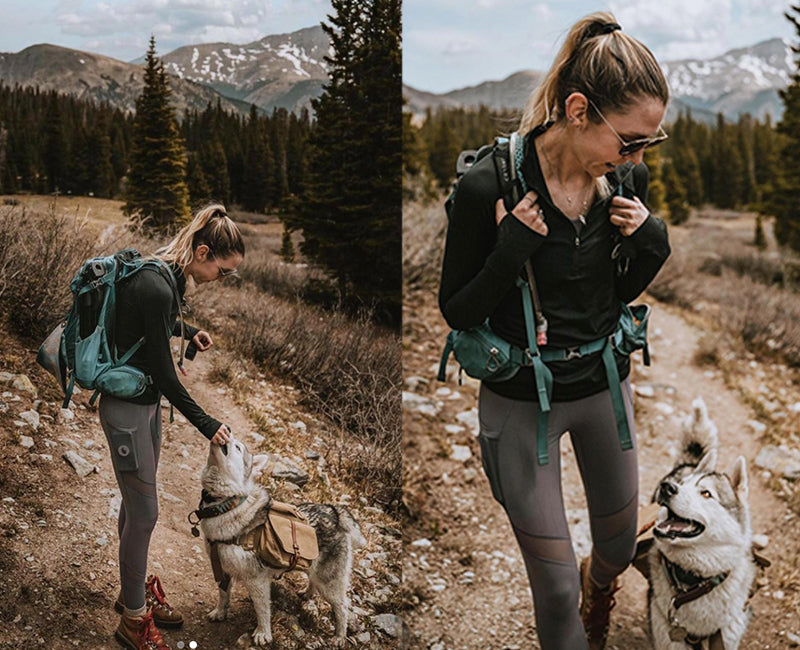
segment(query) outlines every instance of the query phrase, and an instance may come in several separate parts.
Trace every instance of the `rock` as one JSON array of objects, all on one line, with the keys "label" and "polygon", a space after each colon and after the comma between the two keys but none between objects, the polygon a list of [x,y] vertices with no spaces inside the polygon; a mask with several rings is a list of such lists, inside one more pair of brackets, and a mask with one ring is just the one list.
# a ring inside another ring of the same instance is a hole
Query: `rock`
[{"label": "rock", "polygon": [[422,538],[411,542],[411,546],[419,548],[428,548],[432,546],[432,542],[426,538]]},{"label": "rock", "polygon": [[307,430],[307,426],[304,422],[300,421],[297,421],[290,424],[291,429],[292,428],[303,432]]},{"label": "rock", "polygon": [[452,452],[450,458],[457,461],[464,462],[468,461],[472,456],[471,450],[468,446],[462,445],[452,444],[451,446]]},{"label": "rock", "polygon": [[795,634],[791,632],[786,632],[786,638],[792,645],[794,647],[800,646],[800,635]]},{"label": "rock", "polygon": [[371,617],[371,620],[375,627],[381,632],[392,638],[396,639],[401,637],[403,628],[403,619],[393,614],[384,613]]},{"label": "rock", "polygon": [[34,430],[34,431],[38,430],[40,423],[40,416],[38,412],[34,410],[29,410],[21,413],[19,417],[24,421],[28,423]]},{"label": "rock", "polygon": [[477,477],[478,473],[474,468],[466,468],[463,475],[465,482],[470,483]]},{"label": "rock", "polygon": [[747,424],[753,431],[756,435],[761,435],[766,432],[767,426],[763,423],[756,420],[748,420]]},{"label": "rock", "polygon": [[320,458],[320,453],[316,451],[310,450],[306,450],[304,455],[307,459],[316,460]]},{"label": "rock", "polygon": [[756,534],[752,536],[751,540],[754,547],[759,550],[762,550],[766,548],[769,542],[768,536],[763,534]]},{"label": "rock", "polygon": [[74,451],[68,449],[62,456],[75,470],[78,475],[84,478],[93,473],[98,472],[97,466],[91,464]]},{"label": "rock", "polygon": [[35,443],[32,437],[22,435],[20,438],[20,443],[24,448],[29,449],[34,447]]},{"label": "rock", "polygon": [[671,415],[675,411],[674,407],[666,403],[662,402],[657,402],[654,406],[656,410],[665,415]]},{"label": "rock", "polygon": [[5,385],[10,384],[14,381],[16,375],[6,372],[0,372],[0,383]]},{"label": "rock", "polygon": [[655,391],[652,386],[646,385],[641,386],[637,385],[635,388],[635,395],[642,397],[651,398],[655,396]]},{"label": "rock", "polygon": [[109,544],[109,540],[106,536],[104,536],[95,539],[95,544],[100,547],[101,547],[105,546]]},{"label": "rock", "polygon": [[785,478],[792,480],[800,478],[800,454],[796,451],[785,446],[766,445],[761,450],[755,460],[756,465],[761,468],[782,476]]},{"label": "rock", "polygon": [[477,436],[479,432],[479,421],[477,408],[473,408],[468,411],[460,413],[456,416],[456,419],[467,427],[472,431],[473,435]]},{"label": "rock", "polygon": [[435,416],[440,412],[440,408],[435,401],[429,398],[406,391],[402,391],[402,400],[403,408],[410,410],[419,412],[426,415]]},{"label": "rock", "polygon": [[370,641],[371,637],[370,633],[365,631],[365,632],[360,633],[356,636],[356,640],[362,645],[367,645]]},{"label": "rock", "polygon": [[406,377],[405,382],[409,389],[413,391],[417,390],[421,386],[426,386],[430,383],[428,379],[418,376]]},{"label": "rock", "polygon": [[6,402],[0,401],[0,413],[4,413],[9,411],[9,406]]},{"label": "rock", "polygon": [[107,517],[113,519],[118,519],[122,501],[122,496],[118,493],[109,500],[109,507]]},{"label": "rock", "polygon": [[253,432],[252,431],[249,435],[252,440],[257,443],[261,443],[265,441],[265,437],[257,433]]},{"label": "rock", "polygon": [[460,425],[452,424],[447,424],[444,428],[447,433],[454,435],[464,432],[464,427]]},{"label": "rock", "polygon": [[24,392],[36,397],[38,394],[38,390],[27,376],[28,375],[21,374],[16,376],[12,383],[11,387],[16,390]]},{"label": "rock", "polygon": [[287,481],[293,483],[298,486],[303,486],[308,482],[309,476],[307,472],[297,466],[285,457],[279,457],[269,453],[270,459],[267,465],[270,469],[270,475],[275,478]]}]

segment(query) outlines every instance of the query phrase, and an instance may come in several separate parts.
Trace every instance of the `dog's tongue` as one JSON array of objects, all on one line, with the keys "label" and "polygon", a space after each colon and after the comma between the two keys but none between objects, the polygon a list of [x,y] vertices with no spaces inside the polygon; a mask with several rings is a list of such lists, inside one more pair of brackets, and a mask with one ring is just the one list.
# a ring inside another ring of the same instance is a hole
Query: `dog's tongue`
[{"label": "dog's tongue", "polygon": [[666,536],[672,536],[691,533],[694,529],[694,525],[688,521],[672,519],[668,519],[656,525],[656,530],[660,533]]}]

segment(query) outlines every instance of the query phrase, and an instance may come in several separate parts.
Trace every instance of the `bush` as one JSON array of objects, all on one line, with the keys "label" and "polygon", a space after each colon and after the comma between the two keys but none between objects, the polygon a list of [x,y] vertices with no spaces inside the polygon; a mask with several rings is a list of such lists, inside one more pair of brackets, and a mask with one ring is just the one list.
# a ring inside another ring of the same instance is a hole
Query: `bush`
[{"label": "bush", "polygon": [[442,201],[417,201],[404,204],[403,213],[403,282],[406,289],[438,286],[440,277],[447,225],[444,207]]},{"label": "bush", "polygon": [[223,332],[235,350],[259,364],[289,378],[300,387],[304,403],[327,416],[339,426],[356,437],[360,451],[357,457],[343,451],[352,445],[342,445],[338,455],[339,469],[347,471],[365,492],[373,494],[384,504],[399,503],[401,454],[401,347],[399,337],[375,327],[367,313],[356,321],[339,312],[324,312],[299,302],[289,302],[247,286],[225,298],[225,310],[230,319]]},{"label": "bush", "polygon": [[21,207],[13,206],[0,211],[0,309],[14,333],[42,340],[67,313],[72,301],[69,282],[81,264],[94,254],[95,240],[86,230],[82,221],[72,216],[56,214],[54,206],[45,215]]}]

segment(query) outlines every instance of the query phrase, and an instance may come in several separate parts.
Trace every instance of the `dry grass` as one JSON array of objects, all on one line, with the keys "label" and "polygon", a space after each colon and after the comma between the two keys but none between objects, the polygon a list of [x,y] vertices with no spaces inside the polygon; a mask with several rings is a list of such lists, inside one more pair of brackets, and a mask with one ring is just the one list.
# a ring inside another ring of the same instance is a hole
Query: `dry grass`
[{"label": "dry grass", "polygon": [[[289,378],[301,388],[302,402],[328,417],[358,440],[354,448],[352,441],[342,441],[334,455],[338,471],[348,473],[356,484],[386,505],[399,502],[400,478],[400,394],[401,376],[400,343],[396,335],[378,330],[366,317],[354,321],[339,313],[322,312],[299,302],[289,302],[247,286],[224,299],[227,325],[223,325],[223,333],[234,349],[255,361],[257,365]],[[218,309],[209,305],[199,313]]]},{"label": "dry grass", "polygon": [[447,226],[447,219],[444,208],[443,200],[424,200],[403,203],[403,281],[405,290],[437,286],[439,281]]},{"label": "dry grass", "polygon": [[676,232],[678,244],[673,247],[673,254],[648,291],[657,298],[709,316],[725,330],[735,335],[750,351],[762,356],[784,361],[792,366],[800,366],[800,294],[791,288],[795,286],[793,279],[796,260],[787,254],[779,254],[774,248],[763,253],[748,244],[752,239],[752,227],[745,221],[735,228],[709,220],[702,220],[683,232]]}]

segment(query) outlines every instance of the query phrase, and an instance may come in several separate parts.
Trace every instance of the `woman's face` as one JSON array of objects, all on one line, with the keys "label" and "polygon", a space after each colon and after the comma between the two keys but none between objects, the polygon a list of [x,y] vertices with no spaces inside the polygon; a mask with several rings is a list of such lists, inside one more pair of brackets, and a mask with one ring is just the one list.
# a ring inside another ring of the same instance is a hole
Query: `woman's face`
[{"label": "woman's face", "polygon": [[[630,155],[621,156],[619,152],[623,144],[619,138],[627,142],[656,135],[664,118],[666,107],[660,100],[647,96],[635,100],[628,105],[626,112],[609,111],[603,113],[608,123],[599,118],[594,108],[587,103],[583,116],[583,126],[578,131],[574,139],[574,151],[587,173],[594,177],[599,177],[628,161],[638,164],[643,160],[644,148]],[[588,115],[594,113],[592,117],[600,121],[589,120]]]},{"label": "woman's face", "polygon": [[193,261],[185,268],[185,274],[192,277],[197,284],[212,282],[227,276],[233,275],[236,269],[243,260],[243,256],[237,253],[227,257],[217,257],[212,255],[208,245],[202,244],[195,249]]}]

